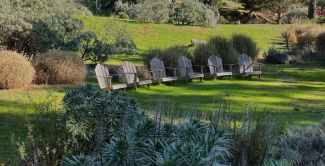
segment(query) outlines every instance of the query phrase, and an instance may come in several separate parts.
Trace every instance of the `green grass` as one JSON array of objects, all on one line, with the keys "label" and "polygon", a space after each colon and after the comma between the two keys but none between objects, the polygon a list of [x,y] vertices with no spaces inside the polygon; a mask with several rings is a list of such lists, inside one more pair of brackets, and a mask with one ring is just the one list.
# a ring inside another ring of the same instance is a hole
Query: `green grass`
[{"label": "green grass", "polygon": [[[234,33],[243,33],[252,37],[261,49],[259,56],[262,59],[262,53],[268,49],[272,45],[282,45],[281,35],[282,31],[288,27],[288,25],[259,24],[228,25],[222,24],[214,28],[205,28],[194,26],[183,26],[164,24],[140,24],[133,21],[128,21],[108,18],[106,17],[98,17],[76,16],[83,21],[85,25],[85,29],[94,29],[99,35],[104,33],[102,30],[104,25],[111,21],[121,22],[125,22],[130,30],[134,33],[134,41],[140,53],[140,54],[145,52],[152,48],[163,48],[175,45],[182,45],[187,46],[191,45],[191,39],[208,40],[210,37],[219,35],[229,37]],[[107,64],[121,65],[126,59],[133,63],[141,65],[143,61],[139,55],[126,56],[128,55],[116,55],[110,59]]]},{"label": "green grass", "polygon": [[[198,112],[211,111],[215,109],[220,98],[222,95],[225,101],[229,103],[232,114],[239,115],[244,106],[248,105],[260,112],[265,108],[273,111],[274,117],[284,117],[291,124],[307,124],[319,122],[324,116],[324,111],[325,105],[324,101],[325,93],[324,89],[325,81],[325,69],[321,66],[307,63],[298,65],[278,66],[268,65],[262,68],[263,72],[262,79],[258,80],[255,76],[251,79],[244,79],[240,77],[234,77],[232,81],[228,80],[214,80],[207,78],[201,83],[196,80],[187,84],[183,81],[179,81],[175,84],[159,85],[154,85],[150,88],[143,86],[136,91],[131,88],[126,90],[126,94],[137,99],[145,110],[149,106],[154,106],[160,98],[164,98],[165,103],[175,103],[177,109],[182,110],[192,105],[197,98],[198,102]],[[220,25],[215,28],[203,28],[191,26],[178,26],[162,24],[139,24],[135,22],[127,22],[128,28],[134,32],[134,40],[138,47],[140,53],[145,53],[148,49],[156,47],[162,48],[171,46],[176,44],[188,46],[191,39],[195,39],[206,40],[210,37],[216,35],[223,35],[228,37],[237,32],[248,34],[256,41],[261,49],[261,53],[273,44],[282,44],[280,37],[282,30],[288,26],[286,25]],[[29,89],[17,90],[0,90],[0,163],[4,163],[7,165],[18,165],[19,159],[15,144],[11,142],[11,137],[14,133],[15,138],[21,137],[25,137],[26,131],[26,123],[25,116],[31,116],[34,112],[33,103],[29,99],[40,102],[46,98],[49,92],[58,96],[56,103],[60,104],[62,98],[69,89],[79,87],[79,85],[47,86],[33,86]],[[142,58],[138,55],[131,56],[127,55],[115,55],[106,63],[110,64],[119,65],[127,60],[138,65],[142,65]],[[108,21],[112,21],[112,19],[101,17],[91,17],[77,16],[83,20],[86,28],[92,27],[96,24],[96,29],[100,32],[102,26]],[[86,81],[97,85],[97,81],[90,77]],[[229,97],[225,96],[229,93]]]}]

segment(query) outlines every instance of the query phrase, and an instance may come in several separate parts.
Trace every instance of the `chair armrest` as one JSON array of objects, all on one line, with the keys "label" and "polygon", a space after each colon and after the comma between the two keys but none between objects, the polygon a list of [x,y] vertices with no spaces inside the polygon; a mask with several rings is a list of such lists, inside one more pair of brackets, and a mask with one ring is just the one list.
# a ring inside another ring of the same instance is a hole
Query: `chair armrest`
[{"label": "chair armrest", "polygon": [[120,73],[123,74],[138,74],[136,73]]},{"label": "chair armrest", "polygon": [[224,65],[233,66],[235,64],[222,64]]},{"label": "chair armrest", "polygon": [[168,67],[164,67],[167,69],[177,69],[179,68]]},{"label": "chair armrest", "polygon": [[150,69],[153,70],[149,72],[156,71],[163,71],[160,69]]},{"label": "chair armrest", "polygon": [[93,77],[100,78],[112,78],[112,76],[95,76]]},{"label": "chair armrest", "polygon": [[192,66],[205,67],[204,65],[192,65]]}]

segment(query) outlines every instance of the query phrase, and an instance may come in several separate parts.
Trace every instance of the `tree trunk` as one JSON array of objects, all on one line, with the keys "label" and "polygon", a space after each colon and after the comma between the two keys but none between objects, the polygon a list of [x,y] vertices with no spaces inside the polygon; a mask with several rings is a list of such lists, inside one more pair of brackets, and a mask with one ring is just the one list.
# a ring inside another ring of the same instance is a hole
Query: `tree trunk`
[{"label": "tree trunk", "polygon": [[316,10],[317,8],[316,4],[316,0],[310,0],[309,4],[308,13],[308,17],[309,19],[313,19],[317,18]]}]

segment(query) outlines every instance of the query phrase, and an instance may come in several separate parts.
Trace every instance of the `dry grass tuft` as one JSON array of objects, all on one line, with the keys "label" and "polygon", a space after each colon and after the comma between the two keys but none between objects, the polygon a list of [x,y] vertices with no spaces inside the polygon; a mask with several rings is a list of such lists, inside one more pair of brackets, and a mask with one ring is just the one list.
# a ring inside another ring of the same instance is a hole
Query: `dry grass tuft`
[{"label": "dry grass tuft", "polygon": [[325,51],[325,32],[322,33],[321,33],[316,37],[316,41],[315,46],[316,44],[316,49],[319,51]]},{"label": "dry grass tuft", "polygon": [[1,57],[0,64],[0,89],[17,89],[26,87],[31,84],[32,81],[35,73],[35,71],[30,62],[21,55],[15,52],[9,51],[0,51],[0,59]]},{"label": "dry grass tuft", "polygon": [[50,53],[46,53],[38,56],[33,60],[33,64],[36,71],[36,76],[34,82],[37,84],[49,84],[53,85],[58,84],[65,84],[82,82],[85,78],[87,72],[86,67],[83,62],[81,58],[75,53],[71,52],[52,52]]},{"label": "dry grass tuft", "polygon": [[316,37],[322,32],[324,32],[324,28],[321,26],[317,24],[303,24],[305,25],[300,25],[294,26],[285,30],[282,34],[283,38],[284,37],[289,34],[289,38],[287,39],[289,43],[296,43],[300,46],[303,46],[310,45],[314,44]]}]

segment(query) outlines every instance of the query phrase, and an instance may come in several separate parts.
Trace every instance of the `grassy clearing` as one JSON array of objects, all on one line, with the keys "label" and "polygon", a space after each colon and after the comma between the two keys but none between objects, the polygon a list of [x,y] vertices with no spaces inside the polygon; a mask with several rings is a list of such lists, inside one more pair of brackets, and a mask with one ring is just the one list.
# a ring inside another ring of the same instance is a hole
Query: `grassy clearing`
[{"label": "grassy clearing", "polygon": [[[281,38],[281,32],[290,25],[257,24],[235,25],[230,25],[221,24],[214,28],[205,28],[193,26],[182,26],[163,24],[140,24],[133,21],[127,21],[102,17],[96,17],[78,16],[77,18],[81,19],[85,25],[85,29],[90,29],[96,31],[99,35],[103,33],[101,28],[109,21],[125,22],[130,30],[134,31],[134,41],[140,53],[140,54],[145,52],[151,48],[163,48],[175,45],[179,45],[190,46],[191,44],[191,39],[208,40],[210,37],[218,35],[229,37],[234,33],[243,33],[251,36],[261,49],[259,56],[262,59],[262,53],[268,49],[272,45],[283,45]],[[126,60],[136,64],[142,64],[142,58],[138,55],[129,56],[125,55],[115,55],[106,63],[109,64],[121,65]],[[189,50],[194,49],[191,46]]]},{"label": "grassy clearing", "polygon": [[[289,124],[300,124],[304,125],[312,123],[318,123],[324,116],[325,102],[324,104],[325,92],[323,88],[325,84],[325,69],[321,67],[316,67],[311,64],[298,64],[300,65],[281,66],[269,65],[263,68],[263,73],[261,81],[254,77],[250,79],[245,79],[235,76],[232,81],[226,78],[223,80],[214,80],[211,78],[207,78],[201,83],[197,80],[187,84],[183,81],[179,81],[175,84],[155,85],[150,88],[143,86],[136,91],[129,89],[126,92],[128,96],[136,98],[145,110],[149,106],[153,106],[162,98],[167,103],[173,103],[181,110],[193,106],[193,103],[198,102],[198,113],[207,112],[211,112],[217,107],[221,97],[231,105],[230,109],[233,114],[237,115],[241,114],[243,107],[248,106],[256,108],[259,113],[265,109],[272,111],[274,116],[278,116],[286,119]],[[93,83],[97,84],[96,80],[88,80]]]}]

